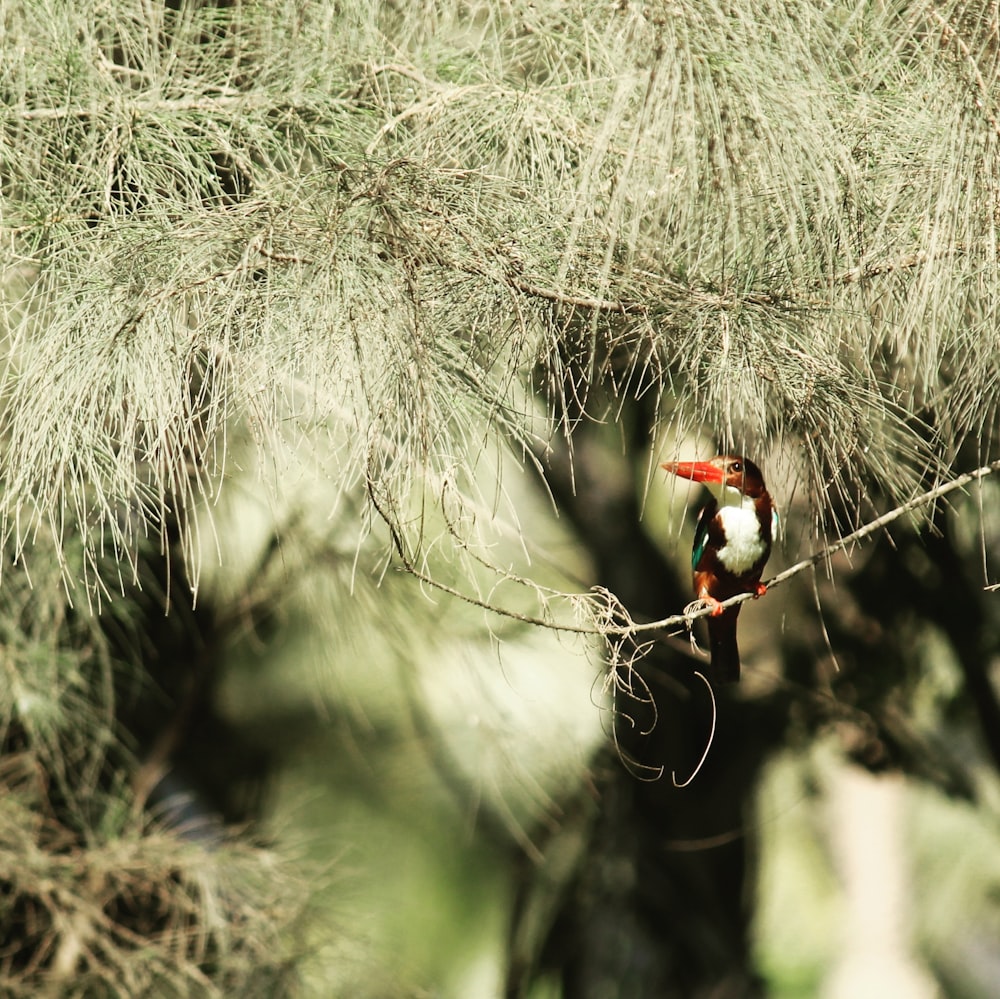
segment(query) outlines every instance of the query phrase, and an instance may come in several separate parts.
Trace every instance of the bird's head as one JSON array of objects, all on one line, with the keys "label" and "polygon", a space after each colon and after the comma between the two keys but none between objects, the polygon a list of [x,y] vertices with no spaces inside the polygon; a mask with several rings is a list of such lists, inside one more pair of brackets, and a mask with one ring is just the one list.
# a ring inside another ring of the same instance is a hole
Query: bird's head
[{"label": "bird's head", "polygon": [[665,462],[660,467],[678,476],[708,485],[716,494],[744,497],[755,499],[764,494],[766,490],[762,473],[756,464],[743,456],[731,455],[720,455],[708,461],[696,462]]}]

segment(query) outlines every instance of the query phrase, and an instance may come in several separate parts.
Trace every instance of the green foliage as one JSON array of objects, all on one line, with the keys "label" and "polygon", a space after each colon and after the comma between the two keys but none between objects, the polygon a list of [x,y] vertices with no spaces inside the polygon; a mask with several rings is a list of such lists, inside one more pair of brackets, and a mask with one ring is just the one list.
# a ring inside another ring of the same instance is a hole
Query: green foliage
[{"label": "green foliage", "polygon": [[41,775],[29,757],[7,755],[0,773],[0,879],[3,889],[0,917],[5,943],[0,970],[0,989],[5,997],[51,995],[108,999],[142,996],[222,996],[236,993],[264,998],[288,994],[295,980],[289,946],[279,933],[302,915],[302,886],[291,881],[278,858],[237,844],[220,844],[215,852],[164,832],[127,829],[103,841],[84,844],[50,814]]},{"label": "green foliage", "polygon": [[145,811],[137,763],[128,752],[116,720],[116,693],[149,682],[135,666],[118,658],[122,650],[142,648],[136,602],[119,597],[103,616],[73,607],[64,580],[82,575],[82,550],[57,552],[36,544],[25,556],[26,567],[9,568],[0,587],[0,641],[3,647],[3,681],[0,685],[3,754],[0,765],[0,934],[5,942],[0,960],[0,993],[6,996],[126,997],[246,994],[271,997],[284,994],[294,979],[289,941],[280,937],[303,913],[307,900],[293,865],[270,852],[228,839],[215,828],[169,829]]},{"label": "green foliage", "polygon": [[[949,460],[957,442],[992,426],[993,405],[969,387],[994,386],[996,109],[992,105],[987,24],[960,6],[802,5],[478,5],[392,11],[356,3],[339,9],[186,5],[178,12],[108,4],[94,16],[54,3],[9,8],[2,75],[4,203],[12,363],[6,376],[5,520],[15,539],[77,531],[124,556],[164,517],[216,492],[225,466],[225,429],[233,418],[249,421],[260,438],[319,420],[342,433],[345,487],[369,474],[403,507],[415,468],[467,471],[487,428],[527,440],[549,432],[526,412],[521,385],[541,358],[549,368],[550,416],[566,415],[598,371],[617,373],[622,392],[669,392],[668,427],[679,432],[704,425],[740,448],[782,443],[796,451],[820,511],[827,484],[846,491],[891,466],[890,494],[906,497],[927,468]],[[583,362],[584,381],[559,372],[575,357]]]}]

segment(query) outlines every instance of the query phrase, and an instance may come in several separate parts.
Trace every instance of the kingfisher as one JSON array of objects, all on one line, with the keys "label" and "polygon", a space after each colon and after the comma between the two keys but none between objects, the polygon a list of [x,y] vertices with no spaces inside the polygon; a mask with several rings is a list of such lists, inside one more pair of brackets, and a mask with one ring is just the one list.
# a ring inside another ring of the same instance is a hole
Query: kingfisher
[{"label": "kingfisher", "polygon": [[760,578],[770,553],[776,529],[777,515],[760,470],[752,461],[740,455],[720,455],[706,462],[665,462],[661,467],[677,476],[706,485],[714,495],[700,513],[694,539],[692,565],[696,598],[713,609],[708,624],[712,679],[716,682],[738,682],[740,675],[740,660],[737,639],[737,620],[742,604],[722,608],[722,602],[738,594],[751,593],[757,598],[767,591]]}]

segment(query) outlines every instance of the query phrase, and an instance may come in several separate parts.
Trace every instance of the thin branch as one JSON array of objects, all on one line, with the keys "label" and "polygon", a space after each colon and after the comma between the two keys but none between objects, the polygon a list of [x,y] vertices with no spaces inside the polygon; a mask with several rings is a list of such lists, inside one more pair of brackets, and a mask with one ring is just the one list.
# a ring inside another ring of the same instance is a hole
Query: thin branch
[{"label": "thin branch", "polygon": [[[171,114],[195,112],[212,112],[226,110],[242,110],[267,108],[276,105],[275,101],[266,95],[258,96],[240,94],[186,99],[171,99],[135,101],[128,106],[135,114]],[[44,107],[20,109],[9,109],[8,113],[24,121],[46,121],[68,119],[83,120],[100,115],[101,111],[97,106],[87,108],[59,107]]]},{"label": "thin branch", "polygon": [[[924,251],[918,251],[899,258],[860,264],[836,275],[829,280],[828,284],[849,284],[863,282],[879,276],[914,268],[928,261],[929,254]],[[955,251],[947,251],[948,255]]]},{"label": "thin branch", "polygon": [[[769,590],[820,562],[828,560],[836,553],[869,536],[908,513],[933,502],[943,496],[1000,470],[1000,459],[955,478],[913,498],[864,525],[857,530],[787,568],[764,583]],[[713,607],[706,607],[688,614],[674,615],[660,621],[635,626],[629,632],[633,633],[684,624],[718,611]],[[756,597],[755,593],[744,593],[723,601],[721,607],[726,608]]]},{"label": "thin branch", "polygon": [[649,310],[640,303],[621,300],[614,300],[568,295],[536,285],[516,277],[509,276],[504,279],[509,285],[530,296],[543,298],[561,304],[598,311],[609,311],[623,314],[644,313]]},{"label": "thin branch", "polygon": [[[834,554],[855,542],[863,539],[909,512],[924,506],[949,493],[981,479],[1000,470],[1000,459],[940,485],[914,498],[863,526],[851,534],[819,551],[813,555],[787,568],[765,583],[769,588],[785,581],[807,568],[829,558]],[[752,595],[741,595],[741,600]]]},{"label": "thin branch", "polygon": [[[603,636],[632,636],[645,632],[690,626],[696,620],[716,612],[718,608],[707,606],[647,623],[628,623],[604,627],[564,624],[514,611],[467,594],[428,575],[416,567],[405,551],[399,532],[375,499],[372,480],[368,484],[369,499],[379,516],[388,526],[394,547],[406,571],[423,583],[471,605],[520,622],[572,634]],[[933,502],[937,499],[1000,470],[1000,459],[933,488],[871,521],[855,531],[780,572],[764,583],[768,589],[780,585],[803,571],[831,558],[834,554],[871,535],[910,512]],[[726,608],[757,597],[749,592],[724,600],[719,607]],[[615,607],[616,615],[628,618],[626,610],[620,604]]]}]

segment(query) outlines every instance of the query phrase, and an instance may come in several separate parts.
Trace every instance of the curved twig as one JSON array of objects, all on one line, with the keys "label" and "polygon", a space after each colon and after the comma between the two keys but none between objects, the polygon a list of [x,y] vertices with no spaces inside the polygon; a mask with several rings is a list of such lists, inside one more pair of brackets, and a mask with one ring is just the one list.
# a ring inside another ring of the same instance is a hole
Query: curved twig
[{"label": "curved twig", "polygon": [[708,689],[711,700],[712,710],[711,726],[704,750],[693,771],[685,781],[677,782],[676,771],[671,771],[671,778],[674,788],[681,789],[687,787],[694,781],[706,761],[715,737],[717,718],[717,706],[713,688],[706,676],[699,671],[695,671],[695,675],[703,681]]}]

